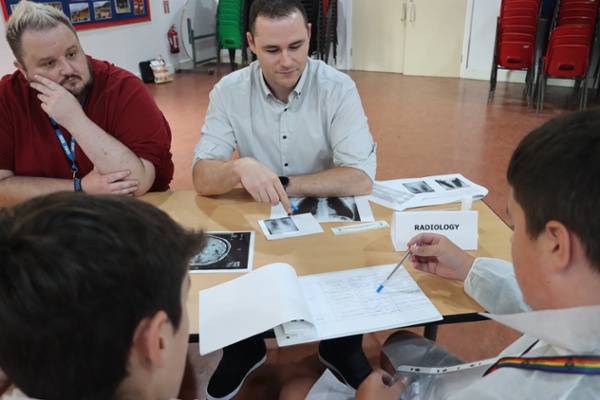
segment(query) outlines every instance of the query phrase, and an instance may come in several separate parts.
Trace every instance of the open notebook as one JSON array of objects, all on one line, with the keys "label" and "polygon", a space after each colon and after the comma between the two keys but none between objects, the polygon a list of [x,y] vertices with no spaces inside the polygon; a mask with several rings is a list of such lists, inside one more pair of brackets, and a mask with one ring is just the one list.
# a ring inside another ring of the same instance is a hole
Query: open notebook
[{"label": "open notebook", "polygon": [[430,322],[443,319],[441,315],[407,271],[402,266],[379,294],[376,291],[379,285],[394,268],[394,264],[372,267],[360,268],[298,277],[293,267],[282,262],[264,266],[231,281],[200,291],[199,296],[199,340],[200,354],[206,354],[254,335],[273,329],[279,345],[283,346]]}]

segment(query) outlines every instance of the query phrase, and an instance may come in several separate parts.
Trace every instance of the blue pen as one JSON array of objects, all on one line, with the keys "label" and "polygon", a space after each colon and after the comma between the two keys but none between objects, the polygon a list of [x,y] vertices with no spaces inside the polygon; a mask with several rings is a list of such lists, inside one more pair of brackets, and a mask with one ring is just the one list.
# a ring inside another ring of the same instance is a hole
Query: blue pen
[{"label": "blue pen", "polygon": [[[298,211],[298,207],[295,205],[291,204],[290,207],[291,207],[293,211]],[[288,213],[288,216],[291,216],[292,214],[293,213]]]},{"label": "blue pen", "polygon": [[377,293],[379,293],[383,290],[384,286],[384,283],[386,283],[398,269],[408,257],[411,253],[412,252],[408,249],[406,253],[404,256],[387,277],[379,286],[377,289]]}]

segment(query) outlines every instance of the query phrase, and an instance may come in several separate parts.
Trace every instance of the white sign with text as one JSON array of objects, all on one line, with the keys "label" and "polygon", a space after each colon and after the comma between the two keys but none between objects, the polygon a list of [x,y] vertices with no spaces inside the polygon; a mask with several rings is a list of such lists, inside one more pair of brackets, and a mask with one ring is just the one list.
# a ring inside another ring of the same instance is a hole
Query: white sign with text
[{"label": "white sign with text", "polygon": [[395,212],[392,218],[391,231],[392,242],[396,251],[406,251],[409,240],[420,233],[431,232],[441,234],[447,237],[463,250],[476,250],[478,245],[478,211],[401,211]]}]

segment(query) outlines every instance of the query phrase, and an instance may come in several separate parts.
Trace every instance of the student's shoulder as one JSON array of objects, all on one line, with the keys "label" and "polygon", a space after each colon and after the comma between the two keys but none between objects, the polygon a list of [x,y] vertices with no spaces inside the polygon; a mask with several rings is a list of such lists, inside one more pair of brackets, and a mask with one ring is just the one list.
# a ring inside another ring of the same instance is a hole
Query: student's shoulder
[{"label": "student's shoulder", "polygon": [[28,88],[28,83],[26,79],[20,71],[16,70],[16,71],[10,74],[4,75],[0,80],[0,89],[2,90],[11,91],[18,88]]},{"label": "student's shoulder", "polygon": [[23,74],[18,70],[13,73],[5,76],[0,79],[0,103],[3,107],[2,112],[6,109],[4,107],[15,110],[19,109],[24,110],[24,104],[30,101],[30,89],[29,84]]}]

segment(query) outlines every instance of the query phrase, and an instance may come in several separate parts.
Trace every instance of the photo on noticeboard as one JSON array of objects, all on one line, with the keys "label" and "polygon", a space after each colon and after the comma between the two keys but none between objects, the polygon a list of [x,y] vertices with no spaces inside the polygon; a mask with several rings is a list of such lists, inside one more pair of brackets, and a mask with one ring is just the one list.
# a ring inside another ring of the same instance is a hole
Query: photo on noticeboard
[{"label": "photo on noticeboard", "polygon": [[[86,0],[82,1],[58,0],[49,1],[33,0],[29,0],[37,3],[48,4],[62,11],[71,21],[76,30],[102,27],[146,21],[150,20],[150,13],[149,0]],[[20,0],[0,0],[6,21],[14,11]]]}]

